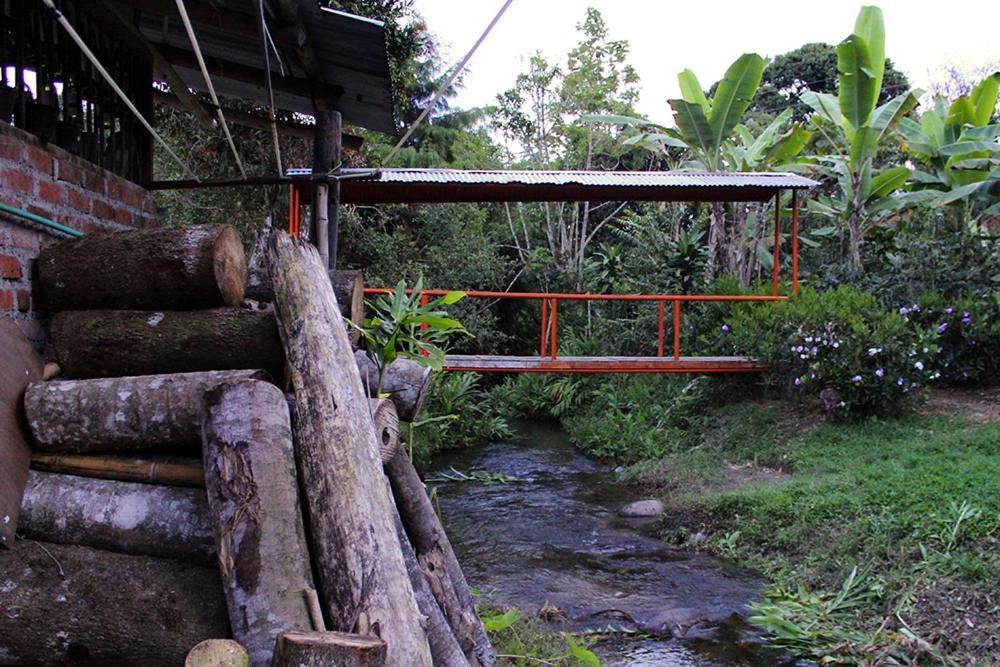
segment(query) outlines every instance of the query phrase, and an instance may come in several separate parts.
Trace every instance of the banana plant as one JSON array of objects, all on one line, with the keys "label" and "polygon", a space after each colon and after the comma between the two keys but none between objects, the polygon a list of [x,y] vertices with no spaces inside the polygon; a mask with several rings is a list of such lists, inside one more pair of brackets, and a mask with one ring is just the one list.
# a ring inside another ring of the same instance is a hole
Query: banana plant
[{"label": "banana plant", "polygon": [[861,245],[866,231],[896,213],[906,202],[895,194],[910,178],[911,170],[903,165],[878,169],[874,163],[879,147],[894,137],[901,120],[914,109],[917,103],[917,91],[906,91],[877,108],[885,67],[885,34],[883,14],[878,7],[867,6],[861,9],[852,34],[838,45],[838,95],[807,91],[800,98],[815,111],[809,120],[834,149],[832,155],[816,156],[810,159],[811,170],[836,181],[837,188],[834,195],[820,197],[810,202],[810,209],[839,225],[846,222],[849,232],[849,262],[856,268],[861,269]]},{"label": "banana plant", "polygon": [[924,202],[935,208],[946,208],[954,213],[961,229],[978,230],[983,221],[1000,214],[1000,124],[990,124],[997,107],[1000,90],[1000,71],[987,77],[972,89],[969,95],[961,96],[950,103],[942,97],[935,98],[933,106],[922,114],[919,122],[905,118],[900,126],[906,151],[920,163],[922,168],[914,172],[910,192],[905,196],[908,202]]},{"label": "banana plant", "polygon": [[[748,53],[739,57],[727,70],[714,95],[709,99],[694,72],[688,69],[677,75],[682,98],[667,101],[673,110],[675,128],[647,120],[625,116],[593,115],[581,117],[584,121],[618,124],[639,128],[640,132],[628,138],[624,143],[628,145],[638,145],[656,153],[667,154],[670,147],[682,149],[688,152],[685,168],[712,172],[734,170],[736,165],[727,163],[725,148],[733,139],[741,118],[747,110],[760,84],[766,62],[758,54]],[[727,252],[727,240],[731,235],[722,203],[712,204],[708,243],[709,247],[710,278],[721,271],[737,272],[733,253]]]}]

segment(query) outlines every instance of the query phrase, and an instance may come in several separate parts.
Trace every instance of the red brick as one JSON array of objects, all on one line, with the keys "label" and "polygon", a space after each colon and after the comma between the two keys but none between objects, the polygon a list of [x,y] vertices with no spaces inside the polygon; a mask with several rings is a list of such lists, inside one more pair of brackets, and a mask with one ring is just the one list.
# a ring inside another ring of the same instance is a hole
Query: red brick
[{"label": "red brick", "polygon": [[110,205],[103,201],[96,199],[92,203],[92,212],[95,217],[102,221],[110,221],[114,215],[114,210]]},{"label": "red brick", "polygon": [[119,224],[126,226],[131,226],[132,222],[132,216],[129,210],[123,207],[116,207],[114,210],[114,221]]},{"label": "red brick", "polygon": [[5,188],[30,194],[33,194],[34,179],[31,174],[11,169],[0,170],[0,184]]},{"label": "red brick", "polygon": [[66,200],[66,192],[67,188],[64,184],[43,180],[39,180],[39,185],[38,194],[41,199],[56,204],[63,204]]},{"label": "red brick", "polygon": [[42,148],[28,144],[26,147],[26,156],[28,164],[35,169],[51,176],[53,172],[53,158],[50,152]]},{"label": "red brick", "polygon": [[108,195],[112,198],[121,202],[133,208],[140,208],[143,202],[144,194],[143,190],[132,184],[117,178],[112,179],[108,179]]},{"label": "red brick", "polygon": [[16,289],[16,297],[17,309],[22,312],[26,312],[30,310],[31,304],[31,293],[29,289],[22,289]]},{"label": "red brick", "polygon": [[14,292],[8,289],[0,290],[0,312],[5,311],[9,311],[13,309],[15,299],[14,298]]},{"label": "red brick", "polygon": [[81,167],[72,160],[68,159],[62,159],[58,161],[58,179],[78,186],[81,182]]},{"label": "red brick", "polygon": [[23,273],[20,261],[15,257],[4,255],[0,255],[0,278],[12,280],[16,280],[21,278]]},{"label": "red brick", "polygon": [[87,194],[74,188],[68,188],[68,202],[71,207],[82,212],[89,213],[91,209],[91,197]]},{"label": "red brick", "polygon": [[32,204],[30,204],[25,207],[28,212],[44,217],[49,218],[53,218],[53,213],[49,207]]},{"label": "red brick", "polygon": [[15,162],[20,162],[22,153],[22,148],[23,144],[19,141],[12,137],[0,136],[0,159],[9,160]]},{"label": "red brick", "polygon": [[81,182],[83,187],[87,190],[95,193],[106,194],[105,176],[95,170],[83,169]]},{"label": "red brick", "polygon": [[40,234],[29,229],[12,226],[10,229],[11,241],[14,248],[25,250],[35,253],[39,251],[39,240]]}]

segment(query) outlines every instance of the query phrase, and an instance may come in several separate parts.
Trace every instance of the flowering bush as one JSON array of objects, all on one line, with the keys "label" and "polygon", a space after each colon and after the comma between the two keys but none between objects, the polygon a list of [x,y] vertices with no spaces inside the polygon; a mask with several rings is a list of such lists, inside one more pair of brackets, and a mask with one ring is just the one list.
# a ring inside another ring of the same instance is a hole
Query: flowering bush
[{"label": "flowering bush", "polygon": [[828,410],[841,415],[862,415],[885,412],[917,393],[938,375],[936,334],[929,335],[910,325],[906,318],[881,306],[873,296],[847,286],[824,292],[803,289],[798,299],[772,304],[744,304],[735,308],[724,324],[730,328],[722,334],[724,352],[752,356],[769,366],[764,379],[771,386],[798,396],[817,396]]},{"label": "flowering bush", "polygon": [[934,292],[923,296],[918,304],[899,307],[898,312],[913,325],[921,328],[934,339],[939,352],[935,367],[943,384],[956,385],[990,382],[996,382],[1000,367],[1000,295],[979,299],[947,300]]}]

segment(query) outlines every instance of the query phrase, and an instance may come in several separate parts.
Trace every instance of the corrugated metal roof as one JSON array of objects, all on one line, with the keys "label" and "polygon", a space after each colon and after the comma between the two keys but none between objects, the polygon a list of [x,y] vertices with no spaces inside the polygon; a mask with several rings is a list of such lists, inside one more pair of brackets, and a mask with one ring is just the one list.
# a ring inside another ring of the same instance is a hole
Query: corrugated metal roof
[{"label": "corrugated metal roof", "polygon": [[803,190],[819,185],[816,181],[791,173],[737,173],[562,171],[410,169],[348,169],[343,172],[348,179],[341,182],[342,200],[346,203],[403,203],[515,201],[586,201],[609,200],[659,201],[760,201],[768,199],[781,190]]},{"label": "corrugated metal roof", "polygon": [[[396,132],[385,43],[384,23],[321,7],[317,1],[302,3],[301,25],[306,30],[325,82],[310,80],[286,37],[290,26],[280,23],[267,0],[265,6],[269,30],[281,54],[281,66],[272,51],[271,66],[276,105],[281,109],[312,115],[312,91],[326,86],[337,93],[335,106],[342,112],[344,123],[391,133]],[[220,95],[267,104],[262,46],[257,26],[258,0],[186,0],[186,4],[215,87]],[[138,26],[147,39],[157,46],[191,88],[204,91],[205,86],[174,3],[163,0],[117,0],[120,6],[139,11]]]}]

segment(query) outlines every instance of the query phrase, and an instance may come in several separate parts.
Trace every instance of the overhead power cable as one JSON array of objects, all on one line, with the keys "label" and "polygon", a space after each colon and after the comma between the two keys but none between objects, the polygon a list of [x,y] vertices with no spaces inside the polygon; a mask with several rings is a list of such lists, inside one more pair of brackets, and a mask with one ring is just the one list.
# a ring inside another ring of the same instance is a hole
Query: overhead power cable
[{"label": "overhead power cable", "polygon": [[84,55],[132,113],[175,162],[180,166],[183,172],[196,181],[200,180],[187,164],[181,160],[160,135],[156,131],[117,83],[58,8],[54,4],[52,0],[42,0],[43,4],[50,10],[57,21],[66,31]]},{"label": "overhead power cable", "polygon": [[398,153],[401,148],[423,121],[454,82],[477,50],[510,6],[514,0],[506,0],[500,9],[481,35],[461,61],[454,67],[450,75],[446,77],[435,93],[432,99],[385,159],[384,164],[388,164]]},{"label": "overhead power cable", "polygon": [[[176,4],[197,61],[212,103],[216,108],[216,113],[230,148],[233,154],[242,177],[246,179],[247,175],[231,134],[212,82],[192,24],[190,20],[183,0],[176,0]],[[52,0],[44,0],[50,2]]]}]

